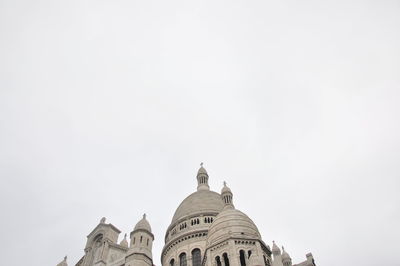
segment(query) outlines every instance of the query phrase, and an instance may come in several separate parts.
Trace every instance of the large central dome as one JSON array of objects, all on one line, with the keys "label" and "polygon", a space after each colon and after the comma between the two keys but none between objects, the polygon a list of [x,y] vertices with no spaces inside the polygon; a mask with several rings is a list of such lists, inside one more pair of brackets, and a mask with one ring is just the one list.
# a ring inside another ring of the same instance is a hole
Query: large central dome
[{"label": "large central dome", "polygon": [[193,193],[183,200],[175,212],[174,216],[173,216],[171,224],[173,224],[182,218],[198,214],[209,213],[213,213],[217,214],[222,211],[224,205],[220,194],[209,190],[200,190]]},{"label": "large central dome", "polygon": [[209,177],[207,172],[202,165],[197,174],[197,191],[189,195],[180,203],[173,216],[171,223],[168,228],[165,235],[165,244],[162,251],[161,260],[162,265],[166,266],[185,265],[197,266],[228,265],[249,265],[253,266],[264,265],[270,265],[270,253],[269,249],[261,239],[260,233],[252,220],[245,214],[235,209],[232,199],[233,195],[232,191],[227,187],[225,182],[221,193],[211,191],[208,182]]}]

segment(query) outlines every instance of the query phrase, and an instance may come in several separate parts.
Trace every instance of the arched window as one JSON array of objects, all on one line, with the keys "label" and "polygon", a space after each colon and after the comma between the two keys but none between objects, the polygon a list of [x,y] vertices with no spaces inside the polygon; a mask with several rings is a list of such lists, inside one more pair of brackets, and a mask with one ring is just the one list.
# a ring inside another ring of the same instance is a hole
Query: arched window
[{"label": "arched window", "polygon": [[149,239],[147,239],[147,247],[149,244]]},{"label": "arched window", "polygon": [[201,253],[200,249],[194,249],[192,252],[192,266],[201,266]]},{"label": "arched window", "polygon": [[246,266],[246,263],[245,254],[244,250],[240,250],[240,265],[242,266]]},{"label": "arched window", "polygon": [[250,249],[248,252],[248,257],[249,259],[252,253],[252,251]]},{"label": "arched window", "polygon": [[187,266],[187,264],[186,253],[181,253],[179,256],[179,265],[182,266]]},{"label": "arched window", "polygon": [[224,253],[223,256],[225,266],[230,266],[229,261],[229,259],[227,253]]},{"label": "arched window", "polygon": [[218,266],[222,266],[222,264],[219,256],[218,255],[215,259],[216,261],[216,265]]},{"label": "arched window", "polygon": [[91,264],[99,259],[100,259],[101,255],[102,248],[103,244],[103,236],[101,233],[94,238],[92,245],[92,249],[93,255],[91,259]]},{"label": "arched window", "polygon": [[133,239],[133,244],[135,244],[135,236]]},{"label": "arched window", "polygon": [[170,266],[175,266],[175,260],[173,259],[171,259],[170,264]]},{"label": "arched window", "polygon": [[140,243],[142,243],[143,237],[142,235],[140,238]]}]

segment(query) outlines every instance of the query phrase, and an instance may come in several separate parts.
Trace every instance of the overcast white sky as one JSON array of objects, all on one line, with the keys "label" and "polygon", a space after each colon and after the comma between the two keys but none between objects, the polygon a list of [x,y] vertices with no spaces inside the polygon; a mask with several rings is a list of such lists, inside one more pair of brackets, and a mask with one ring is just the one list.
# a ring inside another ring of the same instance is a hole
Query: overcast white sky
[{"label": "overcast white sky", "polygon": [[400,1],[137,1],[133,0],[61,1],[50,0],[34,1],[0,0],[0,235],[1,265],[55,266],[68,253],[70,266],[75,264],[83,254],[86,236],[104,216],[124,233],[129,233],[145,211],[155,233],[154,262],[159,265],[165,231],[179,202],[196,189],[195,175],[201,161],[209,172],[211,189],[219,192],[225,179],[233,191],[236,207],[249,215],[258,226],[265,242],[284,245],[295,263],[303,261],[307,252],[312,252],[318,266],[381,266],[400,265],[400,117]]}]

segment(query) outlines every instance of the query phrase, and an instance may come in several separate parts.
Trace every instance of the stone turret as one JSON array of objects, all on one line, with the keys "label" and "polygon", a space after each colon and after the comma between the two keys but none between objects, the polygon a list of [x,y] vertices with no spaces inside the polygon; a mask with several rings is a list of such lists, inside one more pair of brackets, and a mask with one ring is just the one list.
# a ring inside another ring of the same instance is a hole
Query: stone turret
[{"label": "stone turret", "polygon": [[133,230],[130,235],[131,240],[130,247],[126,256],[126,266],[153,266],[152,253],[152,247],[154,239],[151,229],[150,225],[146,218],[146,214],[144,214],[142,219],[138,222]]},{"label": "stone turret", "polygon": [[234,209],[233,198],[233,194],[230,189],[227,185],[225,181],[224,182],[224,186],[221,191],[221,196],[224,203],[225,204],[224,209],[228,208],[233,209]]},{"label": "stone turret", "polygon": [[282,257],[282,262],[284,266],[292,266],[292,262],[291,258],[287,252],[285,250],[283,246],[282,247],[282,252],[283,250],[282,254],[281,259]]},{"label": "stone turret", "polygon": [[283,266],[281,254],[281,250],[280,249],[276,244],[274,240],[273,243],[272,251],[273,257],[273,261],[272,266]]},{"label": "stone turret", "polygon": [[208,183],[208,174],[206,170],[203,166],[203,163],[201,163],[200,166],[201,166],[199,170],[198,169],[197,177],[198,185],[197,190],[210,190]]}]

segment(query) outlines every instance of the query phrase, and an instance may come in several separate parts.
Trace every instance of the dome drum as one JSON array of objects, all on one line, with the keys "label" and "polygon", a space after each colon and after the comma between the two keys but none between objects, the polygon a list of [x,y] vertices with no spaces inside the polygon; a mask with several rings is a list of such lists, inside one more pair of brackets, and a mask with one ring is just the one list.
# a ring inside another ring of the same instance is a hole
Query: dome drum
[{"label": "dome drum", "polygon": [[215,219],[218,213],[203,213],[199,215],[195,215],[183,218],[178,221],[174,224],[170,226],[167,230],[165,237],[165,243],[167,243],[170,239],[174,238],[179,237],[184,234],[195,232],[201,230],[207,230],[211,225]]},{"label": "dome drum", "polygon": [[162,251],[162,258],[168,257],[169,252],[174,249],[174,253],[181,253],[181,252],[189,247],[193,247],[195,245],[199,247],[202,251],[205,247],[205,245],[207,237],[207,230],[202,230],[202,231],[190,233],[181,236],[173,239],[166,244],[165,245]]}]

